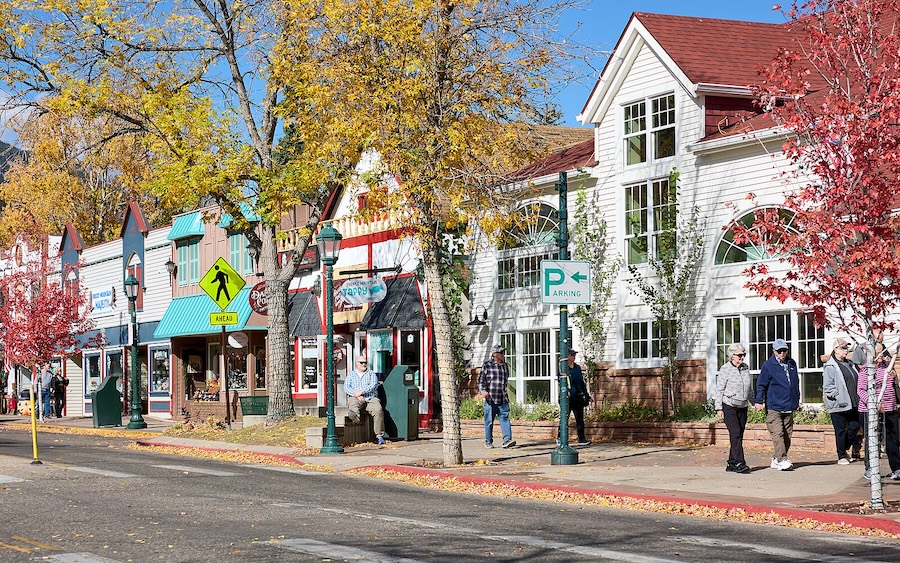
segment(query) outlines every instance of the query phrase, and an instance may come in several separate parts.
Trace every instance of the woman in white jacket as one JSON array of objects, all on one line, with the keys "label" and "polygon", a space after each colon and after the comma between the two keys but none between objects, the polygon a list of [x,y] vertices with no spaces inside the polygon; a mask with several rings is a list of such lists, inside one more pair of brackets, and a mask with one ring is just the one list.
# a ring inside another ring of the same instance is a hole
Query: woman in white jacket
[{"label": "woman in white jacket", "polygon": [[722,366],[717,375],[716,384],[716,391],[714,399],[717,416],[724,421],[729,432],[730,444],[729,456],[726,471],[730,472],[745,473],[750,471],[745,460],[743,446],[743,439],[751,397],[752,379],[750,375],[749,366],[743,361],[746,354],[744,347],[736,342],[729,347],[729,361]]},{"label": "woman in white jacket", "polygon": [[862,441],[859,413],[859,397],[857,391],[859,375],[855,365],[847,359],[849,346],[845,338],[836,338],[833,344],[833,352],[823,368],[823,395],[825,408],[830,414],[834,430],[838,464],[847,465],[853,460],[859,458]]}]

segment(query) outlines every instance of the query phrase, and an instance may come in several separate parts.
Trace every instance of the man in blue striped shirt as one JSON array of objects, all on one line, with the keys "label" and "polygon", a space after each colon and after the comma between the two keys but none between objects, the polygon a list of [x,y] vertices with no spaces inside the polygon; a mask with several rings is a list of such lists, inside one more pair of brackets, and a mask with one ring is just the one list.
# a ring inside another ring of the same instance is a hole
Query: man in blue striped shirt
[{"label": "man in blue striped shirt", "polygon": [[384,413],[382,404],[378,396],[378,388],[380,384],[376,375],[373,371],[368,369],[367,359],[365,355],[361,355],[357,358],[356,369],[348,374],[344,384],[345,391],[348,396],[348,417],[355,423],[360,422],[360,412],[362,408],[372,416],[377,443],[381,445],[385,444],[384,433]]},{"label": "man in blue striped shirt", "polygon": [[505,361],[505,350],[502,345],[498,344],[492,347],[492,359],[484,363],[479,375],[478,384],[484,403],[484,422],[485,442],[486,448],[493,448],[492,434],[494,417],[499,418],[503,439],[502,448],[513,447],[516,443],[512,438],[511,424],[509,418],[510,407],[507,388],[509,376],[509,368]]}]

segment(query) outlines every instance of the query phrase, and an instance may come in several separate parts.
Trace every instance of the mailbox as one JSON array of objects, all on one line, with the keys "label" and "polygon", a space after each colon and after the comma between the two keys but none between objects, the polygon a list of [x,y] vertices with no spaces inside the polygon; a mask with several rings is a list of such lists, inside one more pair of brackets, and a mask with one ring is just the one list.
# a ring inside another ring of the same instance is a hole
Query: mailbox
[{"label": "mailbox", "polygon": [[93,423],[93,427],[110,426],[122,426],[122,395],[117,388],[117,381],[120,375],[109,375],[95,390],[91,392]]},{"label": "mailbox", "polygon": [[419,391],[414,379],[414,374],[404,365],[397,365],[389,372],[383,383],[383,389],[386,399],[383,403],[385,408],[385,431],[388,437],[397,439],[410,440],[418,438],[418,421]]}]

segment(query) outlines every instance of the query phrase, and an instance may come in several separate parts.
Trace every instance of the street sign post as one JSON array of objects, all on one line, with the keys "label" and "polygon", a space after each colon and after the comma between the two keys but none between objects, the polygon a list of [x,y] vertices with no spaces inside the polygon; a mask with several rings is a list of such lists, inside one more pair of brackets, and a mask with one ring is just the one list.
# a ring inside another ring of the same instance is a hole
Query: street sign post
[{"label": "street sign post", "polygon": [[245,280],[232,268],[224,258],[219,257],[214,264],[202,278],[198,284],[223,312],[235,297],[237,294],[246,284]]},{"label": "street sign post", "polygon": [[541,301],[545,304],[568,305],[591,305],[591,274],[590,263],[586,261],[558,260],[542,260],[541,265]]}]

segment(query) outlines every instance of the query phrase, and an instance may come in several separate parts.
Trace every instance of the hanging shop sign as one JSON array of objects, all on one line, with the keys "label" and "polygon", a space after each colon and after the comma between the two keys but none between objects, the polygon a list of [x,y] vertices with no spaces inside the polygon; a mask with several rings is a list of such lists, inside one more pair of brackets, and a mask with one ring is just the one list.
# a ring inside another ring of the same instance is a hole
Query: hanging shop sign
[{"label": "hanging shop sign", "polygon": [[355,279],[344,282],[340,289],[343,299],[348,303],[355,305],[360,305],[366,303],[373,303],[382,301],[386,297],[387,289],[385,283],[379,278],[365,278],[363,279]]}]

